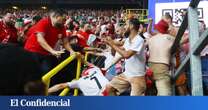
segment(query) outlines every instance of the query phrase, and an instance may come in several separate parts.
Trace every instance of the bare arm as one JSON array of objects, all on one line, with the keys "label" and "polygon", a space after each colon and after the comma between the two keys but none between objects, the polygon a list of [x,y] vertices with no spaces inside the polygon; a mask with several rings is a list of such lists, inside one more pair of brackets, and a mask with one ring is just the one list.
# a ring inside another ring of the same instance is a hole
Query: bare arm
[{"label": "bare arm", "polygon": [[114,44],[118,46],[123,46],[124,42],[122,39],[122,41],[118,41],[114,40]]},{"label": "bare arm", "polygon": [[105,54],[96,52],[90,51],[87,53],[92,55],[99,56],[105,56],[103,55]]},{"label": "bare arm", "polygon": [[52,53],[53,49],[47,42],[44,37],[44,33],[37,33],[37,40],[41,47],[45,49],[47,51],[51,53]]},{"label": "bare arm", "polygon": [[64,89],[68,87],[69,88],[78,88],[79,90],[79,80],[72,80],[74,81],[62,83],[55,85],[48,89],[48,93],[50,94],[51,93],[56,92],[60,90]]},{"label": "bare arm", "polygon": [[37,33],[37,40],[41,47],[52,54],[52,55],[59,56],[63,53],[65,52],[61,51],[55,51],[47,42],[44,37],[44,33]]},{"label": "bare arm", "polygon": [[136,52],[132,51],[133,50],[129,50],[127,51],[122,49],[115,45],[111,45],[111,47],[117,51],[122,57],[127,59],[134,55]]},{"label": "bare arm", "polygon": [[63,41],[63,45],[65,49],[71,53],[74,53],[74,51],[71,47],[70,42],[69,44],[68,38],[64,38],[62,39]]},{"label": "bare arm", "polygon": [[99,48],[86,47],[85,46],[84,51],[97,51],[102,52],[103,50]]},{"label": "bare arm", "polygon": [[152,27],[153,19],[151,18],[150,17],[147,29],[147,32],[151,34],[152,32]]},{"label": "bare arm", "polygon": [[105,42],[112,48],[117,52],[124,58],[128,59],[129,58],[133,55],[137,53],[136,52],[131,50],[127,50],[127,51],[114,44],[113,40],[109,37],[103,41]]},{"label": "bare arm", "polygon": [[65,88],[69,86],[68,85],[67,83],[62,83],[55,85],[48,89],[48,93],[50,94],[56,92]]}]

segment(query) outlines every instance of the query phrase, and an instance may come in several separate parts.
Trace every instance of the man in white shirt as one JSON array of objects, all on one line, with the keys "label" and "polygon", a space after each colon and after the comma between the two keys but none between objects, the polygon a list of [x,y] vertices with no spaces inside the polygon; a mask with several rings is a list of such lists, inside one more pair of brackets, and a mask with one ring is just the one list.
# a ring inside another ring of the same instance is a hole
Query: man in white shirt
[{"label": "man in white shirt", "polygon": [[115,50],[116,50],[117,53],[119,53],[120,58],[116,57],[116,60],[112,59],[112,64],[116,63],[118,61],[123,58],[125,59],[125,71],[121,74],[117,76],[115,76],[107,87],[106,91],[108,91],[108,94],[111,95],[119,95],[123,92],[127,91],[127,90],[131,89],[131,94],[129,95],[133,96],[144,95],[145,89],[146,89],[145,74],[145,60],[146,62],[145,56],[144,39],[138,34],[139,26],[140,28],[140,23],[138,19],[132,19],[128,21],[127,22],[127,31],[129,31],[129,36],[126,40],[123,46],[123,49],[115,44],[114,44],[112,39],[109,37],[106,39],[104,39],[104,43],[105,42]]},{"label": "man in white shirt", "polygon": [[150,68],[153,72],[154,79],[156,83],[156,87],[158,92],[158,95],[171,95],[171,78],[169,72],[170,61],[171,55],[170,51],[175,39],[174,37],[168,34],[167,35],[169,26],[167,22],[163,20],[162,20],[157,24],[155,26],[156,34],[147,40],[147,43],[149,47],[149,51],[150,55],[149,60],[148,60]]}]

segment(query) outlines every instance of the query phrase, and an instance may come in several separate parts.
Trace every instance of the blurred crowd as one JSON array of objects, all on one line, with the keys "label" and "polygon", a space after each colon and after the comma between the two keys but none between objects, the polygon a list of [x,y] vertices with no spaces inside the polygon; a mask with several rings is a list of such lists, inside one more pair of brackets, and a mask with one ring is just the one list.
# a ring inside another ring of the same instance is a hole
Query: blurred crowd
[{"label": "blurred crowd", "polygon": [[[182,38],[179,49],[177,51],[177,55],[171,55],[171,48],[174,42],[179,29],[172,24],[172,17],[168,14],[163,15],[160,21],[154,25],[153,24],[154,19],[149,18],[147,22],[142,22],[133,15],[126,15],[124,10],[103,10],[89,9],[67,10],[32,10],[27,9],[23,10],[0,10],[0,54],[2,74],[6,77],[2,77],[0,85],[1,90],[0,95],[23,95],[27,94],[32,95],[45,95],[44,85],[40,80],[43,75],[52,69],[66,58],[76,52],[80,52],[84,60],[85,53],[89,54],[88,62],[83,61],[83,68],[90,65],[95,65],[105,72],[105,76],[109,82],[103,89],[109,95],[118,95],[127,94],[132,96],[137,95],[173,95],[173,91],[172,80],[173,72],[184,59],[187,55],[189,51],[189,33],[187,29]],[[191,91],[190,71],[188,67],[185,72],[181,74],[176,82],[176,95],[191,95],[190,89]],[[76,66],[76,60],[64,70],[60,72],[65,73],[57,76],[58,78],[53,80],[51,86],[55,85],[59,83],[67,82],[73,80]],[[206,47],[201,54],[202,60],[202,65],[204,92],[207,96],[208,88],[208,47]],[[203,21],[199,21],[199,30],[200,34],[205,31],[206,27]],[[65,75],[70,72],[69,76]],[[6,82],[3,78],[8,79]]]}]

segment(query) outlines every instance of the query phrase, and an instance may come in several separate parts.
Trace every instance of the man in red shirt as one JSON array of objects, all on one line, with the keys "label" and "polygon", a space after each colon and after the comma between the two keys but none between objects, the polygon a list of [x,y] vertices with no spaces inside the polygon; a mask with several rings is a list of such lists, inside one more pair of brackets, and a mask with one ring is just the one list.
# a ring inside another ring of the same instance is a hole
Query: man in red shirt
[{"label": "man in red shirt", "polygon": [[64,17],[63,17],[65,13],[61,10],[54,10],[50,12],[50,16],[41,20],[35,25],[34,26],[31,33],[29,35],[26,42],[24,47],[25,49],[26,50],[34,53],[35,57],[39,59],[41,63],[43,71],[44,72],[48,72],[52,67],[50,63],[50,61],[48,61],[48,58],[52,56],[49,55],[57,56],[55,57],[60,57],[61,54],[65,52],[61,51],[54,50],[54,48],[56,44],[59,39],[62,40],[64,48],[71,53],[73,53],[74,52],[71,47],[69,43],[68,39],[66,36],[66,31],[64,27]]},{"label": "man in red shirt", "polygon": [[90,47],[87,45],[87,41],[88,39],[90,34],[92,34],[90,31],[90,25],[89,24],[85,24],[81,27],[83,28],[79,31],[78,32],[77,34],[78,38],[78,43],[81,47],[85,48],[83,47]]},{"label": "man in red shirt", "polygon": [[22,31],[20,32],[19,37],[19,42],[20,42],[24,45],[26,41],[28,35],[29,37],[30,35],[30,33],[34,31],[32,31],[33,29],[31,28],[35,26],[34,25],[38,23],[38,21],[42,20],[41,19],[41,16],[34,16],[32,19],[32,21],[28,20],[30,21],[24,21],[24,27]]},{"label": "man in red shirt", "polygon": [[0,43],[9,43],[7,42],[12,43],[17,43],[17,37],[18,39],[17,30],[14,26],[14,17],[11,13],[7,13],[3,18],[1,22],[0,20]]}]

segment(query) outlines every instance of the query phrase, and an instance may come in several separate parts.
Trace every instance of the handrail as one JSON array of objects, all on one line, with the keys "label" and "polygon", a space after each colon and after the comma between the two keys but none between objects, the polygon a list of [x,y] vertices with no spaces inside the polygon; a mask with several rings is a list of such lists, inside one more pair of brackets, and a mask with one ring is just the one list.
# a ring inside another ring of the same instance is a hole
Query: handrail
[{"label": "handrail", "polygon": [[85,54],[84,60],[87,61],[88,59],[89,53],[87,51]]},{"label": "handrail", "polygon": [[[180,41],[184,33],[188,26],[188,15],[186,12],[186,15],[185,15],[182,23],[179,29],[174,43],[172,47],[171,52],[172,54],[176,52],[176,49],[179,47]],[[197,7],[200,1],[201,0],[191,0],[190,5],[189,3],[189,7],[193,7],[193,8]]]},{"label": "handrail", "polygon": [[[82,62],[80,61],[82,60],[78,61],[77,67],[77,71],[76,78],[75,80],[78,80],[80,75],[81,63],[78,62]],[[66,96],[70,89],[71,88],[66,88],[58,95],[61,96]],[[84,61],[86,61],[88,60],[89,53],[87,51],[85,52]],[[79,90],[75,89],[74,94],[74,96],[77,96],[78,95],[78,91]],[[78,60],[79,60],[79,59],[78,58]],[[79,66],[78,67],[78,65],[79,65]]]},{"label": "handrail", "polygon": [[[78,80],[81,74],[81,58],[82,57],[78,58],[77,65],[77,71],[76,76],[76,80]],[[75,89],[74,92],[74,96],[78,96],[78,89]]]},{"label": "handrail", "polygon": [[[176,36],[176,38],[171,49],[171,55],[175,55],[173,54],[176,53],[177,48],[180,46],[180,42],[184,33],[188,26],[188,13],[185,14],[187,15],[185,15],[181,25]],[[177,70],[176,69],[176,74],[174,78],[176,80],[180,74],[182,70],[183,70],[185,66],[187,66],[188,63],[189,65],[190,56],[190,52],[189,54],[186,58],[181,64]],[[200,1],[201,0],[191,0],[190,5],[189,3],[189,7],[195,7],[193,8],[197,7]]]},{"label": "handrail", "polygon": [[[75,80],[78,80],[80,78],[81,72],[81,57],[82,56],[78,55],[78,57],[77,61],[78,59],[77,64],[76,76]],[[68,87],[64,89],[59,95],[60,96],[66,96],[67,94],[70,90]],[[74,89],[74,96],[78,96],[78,89]]]},{"label": "handrail", "polygon": [[206,29],[202,34],[200,37],[200,38],[194,46],[193,51],[194,49],[194,54],[196,55],[201,53],[201,52],[204,48],[204,46],[208,44],[208,29]]},{"label": "handrail", "polygon": [[179,76],[184,70],[188,65],[189,63],[190,65],[190,54],[188,54],[181,64],[179,66],[175,72],[173,80],[176,81]]},{"label": "handrail", "polygon": [[[75,53],[70,56],[65,60],[50,71],[47,73],[42,77],[42,81],[46,84],[46,90],[48,90],[50,83],[50,79],[55,75],[66,66],[72,61],[76,58],[78,58],[78,64],[80,65],[77,65],[77,70],[80,70],[81,66],[81,58],[79,57],[79,53]],[[77,74],[76,77],[77,78],[81,75],[79,74]],[[48,92],[45,94],[48,95]],[[76,94],[78,94],[77,92]]]},{"label": "handrail", "polygon": [[176,51],[180,44],[180,42],[184,33],[188,26],[188,17],[187,13],[184,17],[183,21],[180,27],[176,36],[176,38],[171,49],[171,54],[177,53],[176,52]]},{"label": "handrail", "polygon": [[172,55],[177,52],[176,51],[180,44],[180,41],[184,33],[188,26],[189,26],[189,35],[190,47],[190,51],[188,55],[185,59],[176,70],[174,79],[176,80],[178,77],[187,66],[189,64],[190,64],[192,88],[191,89],[192,95],[199,96],[203,95],[202,80],[201,63],[200,54],[201,52],[208,42],[206,41],[208,38],[208,30],[207,30],[199,37],[198,25],[198,21],[197,8],[200,1],[201,0],[191,0],[191,1],[188,8],[188,13],[186,13],[186,14],[181,25],[179,29],[174,43],[171,49],[171,53]]},{"label": "handrail", "polygon": [[60,96],[66,96],[67,94],[70,90],[69,88],[65,88],[59,95]]}]

